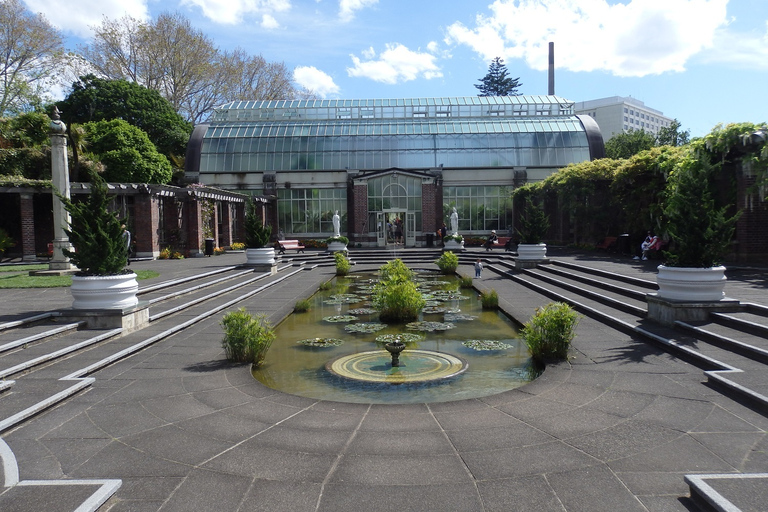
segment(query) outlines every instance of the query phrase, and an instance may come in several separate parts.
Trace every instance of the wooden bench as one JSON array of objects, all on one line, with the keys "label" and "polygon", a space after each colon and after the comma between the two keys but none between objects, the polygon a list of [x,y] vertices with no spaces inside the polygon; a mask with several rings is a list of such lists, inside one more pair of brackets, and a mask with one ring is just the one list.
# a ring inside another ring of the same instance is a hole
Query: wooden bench
[{"label": "wooden bench", "polygon": [[300,242],[299,240],[283,240],[277,242],[279,254],[284,254],[287,249],[295,249],[299,253],[303,253],[305,248]]},{"label": "wooden bench", "polygon": [[609,236],[604,238],[604,240],[600,243],[595,245],[596,249],[608,250],[614,248],[617,242],[618,237],[613,237]]}]

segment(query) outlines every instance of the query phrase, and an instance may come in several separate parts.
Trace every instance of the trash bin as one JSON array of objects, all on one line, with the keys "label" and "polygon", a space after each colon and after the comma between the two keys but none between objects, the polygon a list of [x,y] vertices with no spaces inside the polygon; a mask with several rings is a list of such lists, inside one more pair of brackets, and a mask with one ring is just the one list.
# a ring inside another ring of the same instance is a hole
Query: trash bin
[{"label": "trash bin", "polygon": [[430,248],[434,246],[434,233],[426,233],[426,247],[428,247]]},{"label": "trash bin", "polygon": [[214,239],[212,238],[206,238],[205,241],[205,250],[204,252],[206,256],[212,256],[214,253]]},{"label": "trash bin", "polygon": [[620,254],[627,255],[631,255],[631,248],[630,237],[627,233],[619,235],[617,242],[617,249]]}]

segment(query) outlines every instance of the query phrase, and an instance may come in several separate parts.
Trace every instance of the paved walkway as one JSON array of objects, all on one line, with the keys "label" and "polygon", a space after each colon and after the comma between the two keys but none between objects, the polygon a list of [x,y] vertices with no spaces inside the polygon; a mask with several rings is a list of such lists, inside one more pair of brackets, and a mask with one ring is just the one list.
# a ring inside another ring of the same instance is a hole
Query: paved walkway
[{"label": "paved walkway", "polygon": [[[683,475],[710,473],[768,473],[768,418],[703,385],[702,371],[654,347],[585,317],[580,323],[571,361],[549,366],[541,377],[521,388],[481,399],[414,405],[364,405],[312,400],[273,391],[252,379],[247,367],[226,364],[220,345],[221,333],[217,316],[92,375],[97,379],[90,389],[2,436],[17,457],[20,479],[122,479],[122,486],[100,511],[345,511],[434,510],[457,511],[694,511]],[[251,300],[244,307],[277,315],[331,276],[332,267],[312,271],[274,291]],[[67,289],[2,291],[0,322],[21,314],[69,306]],[[547,302],[540,295],[486,271],[477,286],[498,291],[503,307],[519,320],[526,320],[536,307]],[[241,262],[239,254],[220,257],[134,263],[133,268],[152,268],[162,273],[155,282]],[[763,271],[732,271],[726,293],[743,301],[765,303],[767,280]],[[556,257],[653,280],[654,264],[610,257],[564,255]],[[2,511],[60,510],[53,503],[40,503],[32,497],[11,502],[0,499]],[[742,510],[766,510],[748,487],[740,493]],[[473,275],[470,266],[462,267],[464,274]]]}]

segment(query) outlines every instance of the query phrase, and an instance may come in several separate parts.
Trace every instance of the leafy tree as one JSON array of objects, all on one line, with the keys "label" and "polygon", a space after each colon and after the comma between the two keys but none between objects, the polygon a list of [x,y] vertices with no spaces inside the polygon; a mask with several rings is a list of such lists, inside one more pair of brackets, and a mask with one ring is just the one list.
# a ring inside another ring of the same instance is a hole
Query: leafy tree
[{"label": "leafy tree", "polygon": [[105,18],[101,25],[95,28],[92,42],[80,48],[82,56],[100,76],[111,79],[125,79],[157,91],[170,102],[174,109],[192,123],[197,123],[205,119],[215,107],[227,101],[245,99],[280,99],[293,97],[298,94],[293,84],[290,71],[282,64],[267,63],[261,56],[249,56],[244,50],[238,49],[230,53],[221,53],[209,37],[191,25],[190,21],[181,14],[163,13],[155,20],[146,22],[129,17],[113,20]]},{"label": "leafy tree", "polygon": [[158,183],[167,183],[171,180],[172,174],[171,166],[166,157],[158,152],[144,131],[120,119],[114,119],[88,123],[84,125],[89,143],[89,151],[105,166],[104,179],[113,182]]},{"label": "leafy tree", "polygon": [[605,143],[606,158],[619,159],[626,159],[644,150],[650,149],[656,145],[656,138],[651,134],[642,130],[631,130],[624,133],[620,133],[614,136]]},{"label": "leafy tree", "polygon": [[690,139],[690,130],[680,131],[681,125],[679,121],[676,119],[671,122],[669,127],[661,127],[656,136],[656,143],[659,147],[664,145],[676,147],[677,146],[682,146],[689,143]]},{"label": "leafy tree", "polygon": [[156,91],[125,80],[114,80],[98,78],[93,75],[85,75],[72,85],[72,90],[65,100],[58,103],[64,121],[68,124],[117,119],[122,119],[146,132],[159,151],[166,156],[184,154],[192,127],[174,110],[173,106]]},{"label": "leafy tree", "polygon": [[489,66],[488,72],[484,77],[480,79],[481,84],[475,84],[475,86],[480,92],[479,96],[514,96],[519,95],[518,88],[523,85],[519,83],[519,78],[509,78],[508,71],[502,58],[496,57]]},{"label": "leafy tree", "polygon": [[63,52],[63,38],[59,31],[49,23],[42,14],[32,14],[27,12],[21,0],[3,0],[0,4],[0,116],[25,111],[30,104],[38,104],[49,79],[53,76]]}]

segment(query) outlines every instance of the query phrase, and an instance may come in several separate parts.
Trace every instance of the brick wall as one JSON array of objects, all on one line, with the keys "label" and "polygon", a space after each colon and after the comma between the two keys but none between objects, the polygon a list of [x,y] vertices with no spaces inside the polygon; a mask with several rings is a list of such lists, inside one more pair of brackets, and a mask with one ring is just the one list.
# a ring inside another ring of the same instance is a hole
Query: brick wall
[{"label": "brick wall", "polygon": [[134,203],[133,229],[132,238],[135,243],[135,257],[157,257],[160,250],[158,232],[157,228],[159,221],[159,214],[160,202],[158,196],[142,195],[135,196]]}]

